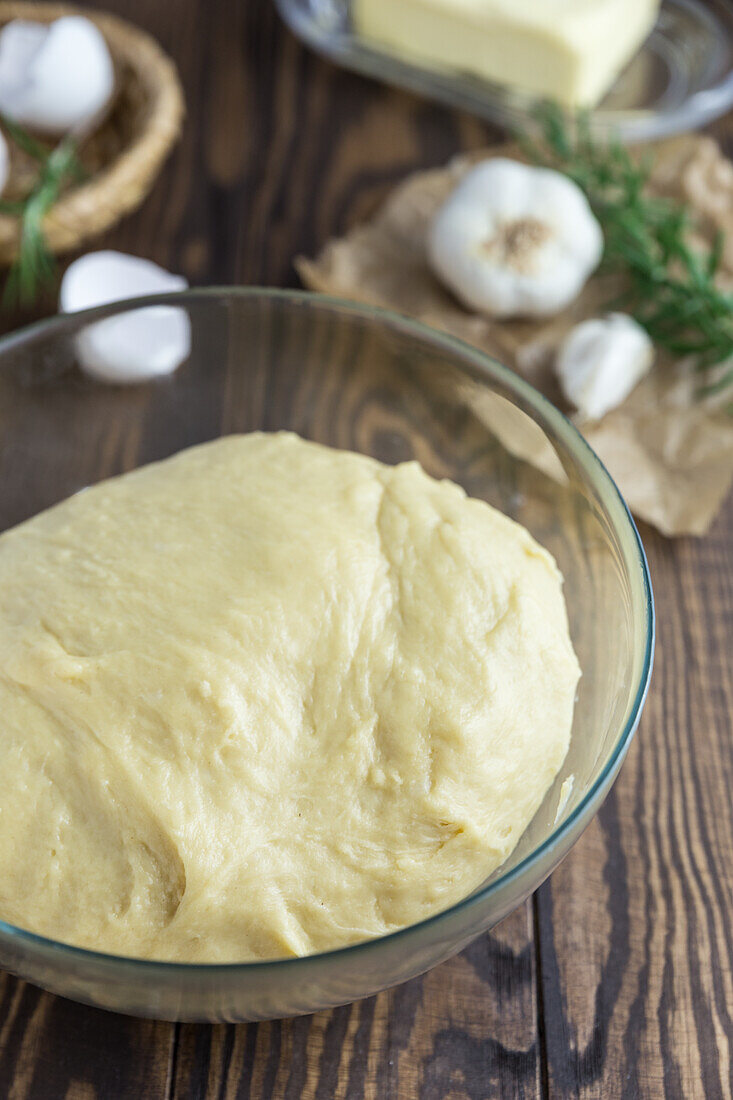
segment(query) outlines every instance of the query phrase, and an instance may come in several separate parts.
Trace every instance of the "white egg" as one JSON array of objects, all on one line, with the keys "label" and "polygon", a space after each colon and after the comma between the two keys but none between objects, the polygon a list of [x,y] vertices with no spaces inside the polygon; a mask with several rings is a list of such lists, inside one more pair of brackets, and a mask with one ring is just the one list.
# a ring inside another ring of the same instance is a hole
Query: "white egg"
[{"label": "white egg", "polygon": [[[173,373],[190,354],[191,328],[187,312],[180,307],[153,306],[138,309],[90,325],[75,338],[79,367],[96,379],[113,383],[134,383]],[[170,273],[153,262],[111,250],[85,254],[70,265],[61,282],[59,307],[62,312],[73,312],[144,295],[182,290],[189,286],[185,278]]]},{"label": "white egg", "polygon": [[81,16],[66,16],[47,24],[21,20],[11,21],[0,30],[0,111],[22,126],[51,133],[61,134],[89,122],[102,111],[110,100],[114,89],[114,66],[103,35],[92,21]]}]

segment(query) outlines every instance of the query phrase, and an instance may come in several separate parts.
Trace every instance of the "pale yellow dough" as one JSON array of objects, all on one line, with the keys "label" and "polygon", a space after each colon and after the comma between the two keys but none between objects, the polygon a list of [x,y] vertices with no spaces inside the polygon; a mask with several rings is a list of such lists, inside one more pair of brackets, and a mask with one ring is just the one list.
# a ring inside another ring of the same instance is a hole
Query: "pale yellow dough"
[{"label": "pale yellow dough", "polygon": [[451,483],[431,480],[415,462],[389,468],[367,458],[310,444],[288,434],[228,437],[89,489],[0,537],[0,918],[54,938],[115,953],[182,960],[236,960],[310,953],[372,937],[419,920],[469,894],[511,852],[567,754],[578,668],[569,637],[560,576],[552,559],[521,527]]}]

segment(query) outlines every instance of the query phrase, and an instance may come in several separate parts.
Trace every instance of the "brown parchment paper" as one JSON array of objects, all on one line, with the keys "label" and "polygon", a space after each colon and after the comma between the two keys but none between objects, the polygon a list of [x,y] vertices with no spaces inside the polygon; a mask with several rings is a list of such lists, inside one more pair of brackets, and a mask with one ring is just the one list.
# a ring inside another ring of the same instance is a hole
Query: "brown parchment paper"
[{"label": "brown parchment paper", "polygon": [[[570,326],[587,317],[600,314],[621,287],[606,276],[594,277],[571,308],[549,321],[496,322],[468,312],[433,277],[425,257],[426,228],[435,210],[471,165],[489,155],[518,155],[510,145],[457,158],[446,167],[413,174],[395,189],[371,221],[352,230],[343,238],[330,241],[315,260],[298,257],[295,265],[305,285],[311,289],[397,310],[470,342],[517,370],[566,412],[552,367],[556,347]],[[727,414],[720,399],[701,401],[693,395],[697,381],[688,362],[673,362],[659,351],[653,370],[621,405],[599,421],[584,421],[576,414],[573,420],[614,477],[633,512],[668,535],[704,534],[733,482],[733,417]],[[651,190],[683,200],[694,208],[701,238],[711,239],[718,227],[727,234],[720,282],[733,288],[733,167],[712,139],[694,134],[654,146]],[[545,469],[547,455],[523,456]],[[511,447],[511,437],[504,429],[503,441]]]}]

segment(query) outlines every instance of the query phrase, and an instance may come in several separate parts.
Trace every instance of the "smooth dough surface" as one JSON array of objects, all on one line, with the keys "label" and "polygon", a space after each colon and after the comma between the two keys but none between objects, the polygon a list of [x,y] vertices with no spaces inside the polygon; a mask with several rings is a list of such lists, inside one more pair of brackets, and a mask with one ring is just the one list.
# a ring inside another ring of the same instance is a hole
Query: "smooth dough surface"
[{"label": "smooth dough surface", "polygon": [[413,462],[392,467],[280,433],[228,437],[91,488],[0,536],[0,918],[50,937],[118,954],[186,960],[240,960],[317,952],[411,924],[467,895],[507,857],[537,809],[566,755],[579,670],[570,641],[559,573],[551,557],[521,527],[450,482],[433,481]]}]

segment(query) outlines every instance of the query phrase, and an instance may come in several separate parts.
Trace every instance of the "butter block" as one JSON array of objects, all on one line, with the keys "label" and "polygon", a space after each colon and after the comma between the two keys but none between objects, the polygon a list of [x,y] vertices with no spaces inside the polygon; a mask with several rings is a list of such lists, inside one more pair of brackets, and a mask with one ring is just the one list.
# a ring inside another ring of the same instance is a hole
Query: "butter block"
[{"label": "butter block", "polygon": [[464,72],[538,96],[551,98],[569,107],[593,106],[602,98],[652,29],[660,9],[660,0],[352,0],[352,20],[357,33],[376,46],[414,62],[434,68]]}]

